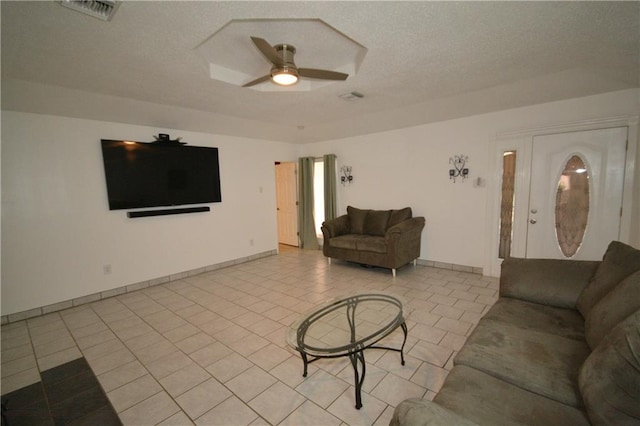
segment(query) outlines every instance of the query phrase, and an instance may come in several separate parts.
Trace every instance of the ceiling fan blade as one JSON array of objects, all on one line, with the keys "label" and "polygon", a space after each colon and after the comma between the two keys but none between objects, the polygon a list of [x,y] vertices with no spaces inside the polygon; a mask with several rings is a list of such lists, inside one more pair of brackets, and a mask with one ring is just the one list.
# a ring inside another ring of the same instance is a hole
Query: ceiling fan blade
[{"label": "ceiling fan blade", "polygon": [[251,36],[251,39],[255,45],[266,58],[276,66],[284,66],[284,61],[273,47],[265,40],[257,37]]},{"label": "ceiling fan blade", "polygon": [[305,77],[309,78],[329,80],[346,80],[349,74],[327,70],[306,68],[298,68],[298,72],[301,77]]},{"label": "ceiling fan blade", "polygon": [[245,84],[241,87],[248,87],[256,85],[263,82],[267,81],[271,79],[271,75],[267,75],[260,77]]}]

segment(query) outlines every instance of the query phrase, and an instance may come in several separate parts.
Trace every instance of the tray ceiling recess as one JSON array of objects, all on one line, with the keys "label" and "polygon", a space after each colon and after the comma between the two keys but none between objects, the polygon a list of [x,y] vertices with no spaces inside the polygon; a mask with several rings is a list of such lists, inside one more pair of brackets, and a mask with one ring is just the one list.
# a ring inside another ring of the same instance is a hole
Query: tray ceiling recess
[{"label": "tray ceiling recess", "polygon": [[[320,19],[252,19],[250,20],[231,20],[195,49],[207,64],[210,78],[238,86],[242,86],[269,72],[273,64],[264,56],[252,41],[251,37],[262,38],[273,46],[281,44],[296,46],[295,61],[298,66],[327,70],[348,74],[350,79],[356,74],[367,52],[364,46]],[[295,85],[283,87],[275,84],[269,80],[247,87],[246,90],[271,91],[309,91],[332,84],[341,84],[341,81],[302,78]]]}]

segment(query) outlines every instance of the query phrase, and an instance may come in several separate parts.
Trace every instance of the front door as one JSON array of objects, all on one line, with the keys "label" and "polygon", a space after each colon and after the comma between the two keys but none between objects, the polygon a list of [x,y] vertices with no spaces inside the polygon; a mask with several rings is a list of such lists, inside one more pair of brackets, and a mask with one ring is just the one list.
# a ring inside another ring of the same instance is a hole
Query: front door
[{"label": "front door", "polygon": [[289,162],[287,163],[277,163],[275,168],[276,182],[277,212],[278,238],[279,243],[298,247],[298,228],[297,205],[297,187],[296,170],[297,166],[295,162]]},{"label": "front door", "polygon": [[627,127],[614,128],[537,136],[533,138],[531,176],[527,230],[526,258],[551,258],[587,260],[600,260],[610,242],[619,238],[620,230],[627,133]]}]

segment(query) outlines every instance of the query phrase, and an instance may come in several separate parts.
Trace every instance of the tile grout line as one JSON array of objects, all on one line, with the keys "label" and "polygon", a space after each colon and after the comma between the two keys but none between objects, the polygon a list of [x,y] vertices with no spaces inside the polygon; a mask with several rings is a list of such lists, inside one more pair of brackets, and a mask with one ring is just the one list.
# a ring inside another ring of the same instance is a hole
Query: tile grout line
[{"label": "tile grout line", "polygon": [[[163,391],[173,400],[176,405],[182,409],[182,406],[177,402],[176,398],[188,392],[203,383],[203,382],[195,385],[191,388],[186,390],[181,394],[174,397],[160,382],[148,369],[146,365],[143,361],[139,359],[137,355],[128,347],[126,342],[122,340],[114,330],[106,323],[104,321],[98,312],[95,311],[92,306],[89,306],[94,312],[109,329],[113,332],[116,337],[132,354],[135,358],[143,367],[149,376],[153,378],[158,384],[162,390],[154,394],[149,396],[130,407],[122,411],[123,412],[130,409],[143,402],[151,398],[159,393]],[[139,314],[132,310],[121,301],[118,301],[121,303],[133,314],[154,330],[163,336],[163,338],[174,346],[177,352],[181,352],[182,354],[186,356],[197,365],[199,366],[210,375],[210,379],[214,379],[222,386],[226,389],[234,396],[239,399],[244,403],[251,408],[248,404],[249,401],[245,402],[237,395],[223,383],[221,382],[208,372],[206,368],[201,366],[186,353],[176,346],[174,342],[169,341],[164,335],[164,334],[153,327],[145,318],[140,316]],[[181,296],[179,293],[177,293],[171,289],[166,287],[167,282],[159,285],[163,287],[167,290],[172,292],[176,295]],[[231,396],[216,405],[206,412],[201,414],[198,418],[204,415],[222,403],[230,398]],[[196,301],[192,303],[202,307],[209,312],[215,313],[211,311],[206,307],[197,303]],[[162,305],[164,309],[168,310],[175,315],[180,316],[168,308],[166,306]],[[114,390],[130,384],[132,382],[128,382],[110,391],[110,392]],[[230,348],[225,344],[216,340],[218,342],[228,348],[233,354],[234,350]],[[119,367],[115,367],[112,369],[103,373],[104,374],[114,370]],[[192,421],[196,421],[196,419],[191,418],[187,413],[187,415]],[[269,372],[262,370],[267,374],[273,377]],[[163,421],[176,414],[175,413],[163,420]],[[276,377],[274,377],[276,382],[280,380]],[[263,418],[257,412],[258,417]],[[243,355],[239,355],[246,359]],[[257,364],[256,367],[261,368]],[[153,300],[158,303],[156,299]],[[148,297],[153,298],[147,295]]]},{"label": "tile grout line", "polygon": [[[118,341],[144,369],[145,373],[156,382],[161,390],[134,405],[126,409],[128,410],[163,391],[175,404],[180,410],[160,421],[165,420],[181,412],[187,414],[175,398],[194,389],[202,383],[193,385],[174,398],[167,388],[150,371],[147,365],[155,360],[143,363],[138,353],[133,351],[127,343],[130,339],[125,341],[122,337],[122,331],[128,329],[128,326],[116,332],[112,325],[113,320],[108,322],[104,319],[114,312],[118,312],[118,308],[111,312],[108,305],[103,302],[110,300],[116,300],[114,307],[119,305],[123,308],[122,312],[126,311],[161,337],[172,349],[171,353],[178,352],[187,358],[199,368],[206,372],[208,377],[205,382],[212,378],[228,392],[229,396],[215,405],[206,409],[198,418],[204,415],[230,399],[232,396],[239,399],[246,408],[250,409],[253,414],[264,421],[268,421],[248,403],[263,395],[275,384],[281,383],[301,397],[303,402],[287,414],[282,421],[292,415],[308,401],[312,404],[319,405],[313,400],[308,398],[297,389],[300,383],[292,387],[281,380],[271,372],[276,368],[289,361],[292,355],[267,368],[255,363],[250,357],[261,350],[257,349],[246,355],[228,344],[232,342],[224,343],[216,338],[214,334],[206,332],[198,325],[192,323],[190,318],[198,314],[177,313],[181,310],[193,306],[197,306],[203,310],[199,312],[207,312],[213,315],[221,316],[209,303],[202,303],[196,296],[197,292],[202,291],[216,298],[229,302],[245,312],[238,315],[233,314],[228,317],[221,315],[225,320],[230,321],[231,325],[225,327],[222,331],[233,326],[238,327],[252,335],[261,335],[247,326],[246,321],[243,325],[235,321],[244,315],[251,314],[267,319],[265,312],[278,308],[292,313],[278,320],[270,319],[275,325],[279,325],[278,329],[284,328],[291,317],[300,315],[298,311],[292,311],[290,306],[278,304],[266,310],[258,311],[250,308],[262,302],[273,305],[273,298],[265,299],[263,290],[258,290],[257,300],[252,301],[250,297],[257,297],[250,293],[252,289],[260,288],[273,291],[280,295],[297,301],[304,300],[303,294],[310,292],[321,297],[310,304],[318,304],[317,300],[330,297],[350,286],[354,285],[372,290],[398,290],[403,294],[412,291],[412,287],[426,289],[424,282],[436,277],[443,282],[437,285],[445,286],[452,284],[462,283],[466,281],[480,281],[476,283],[464,284],[479,288],[491,288],[491,292],[486,292],[495,298],[496,289],[492,287],[492,280],[485,280],[481,281],[469,276],[469,272],[457,272],[453,275],[437,273],[419,276],[413,282],[410,276],[401,277],[407,279],[395,281],[382,276],[372,274],[368,271],[361,275],[359,270],[347,267],[338,269],[335,264],[332,269],[323,267],[318,272],[307,278],[306,274],[301,273],[306,263],[313,265],[319,262],[298,262],[300,256],[296,256],[296,261],[276,262],[264,262],[259,259],[255,263],[251,262],[239,265],[237,269],[228,268],[220,275],[216,275],[217,279],[207,280],[200,283],[188,279],[192,277],[183,277],[174,281],[166,282],[153,287],[148,287],[127,293],[114,295],[108,298],[86,304],[88,309],[99,321],[86,325],[101,324],[114,335]],[[197,362],[191,357],[194,352],[188,353],[177,344],[194,335],[192,334],[175,341],[166,335],[169,333],[187,324],[197,330],[196,334],[202,333],[213,340],[209,345],[216,342],[228,349],[231,354],[236,354],[253,367],[256,367],[275,381],[246,402],[225,384],[247,371],[246,369],[236,374],[223,383],[206,369],[220,360],[214,362],[208,366],[204,367]],[[137,308],[130,307],[134,302],[128,303],[120,298],[139,292],[151,303],[159,304],[160,310],[147,314],[139,313],[143,307]],[[418,358],[420,362],[408,378],[396,375],[395,373],[384,368],[385,374],[369,391],[372,392],[379,387],[386,376],[390,373],[397,378],[411,382],[425,363],[442,369],[441,365],[433,364],[427,360]],[[69,327],[68,318],[61,311],[59,317],[63,322],[64,328],[70,335],[76,349],[84,356],[86,350],[96,345],[95,344],[80,350],[79,341]],[[353,385],[346,382],[340,374],[349,366],[345,366],[333,374],[330,370],[321,369],[333,377],[345,383],[349,386],[345,392],[349,391]],[[372,422],[376,422],[388,414],[388,409],[393,407],[386,401],[380,400],[384,407]],[[444,333],[438,340],[437,347],[450,334],[456,334],[450,328],[435,328],[434,325],[425,325],[440,330]],[[174,317],[180,319],[184,324],[175,325],[168,329],[161,325],[166,321],[170,321]],[[275,342],[263,334],[267,344],[263,349],[271,345],[276,348],[287,349],[279,342]],[[27,324],[27,330],[30,342],[30,347],[35,359],[35,350],[31,327]],[[150,321],[149,317],[160,312],[167,312],[167,319],[158,318],[158,322]],[[450,353],[444,363],[445,368],[450,362],[451,358],[455,356],[458,351],[446,348]],[[416,338],[409,347],[404,348],[406,353],[410,352],[422,339]],[[327,405],[327,409],[321,407],[324,412],[331,413],[327,410],[341,397],[340,393]],[[433,306],[427,312],[442,318],[446,318],[432,312],[441,304],[432,301]],[[430,392],[435,393],[428,386],[420,385],[424,390],[422,396],[427,397]],[[486,303],[476,302],[485,306],[478,315],[482,315],[490,305]],[[473,330],[475,323],[471,322],[468,330],[464,338]],[[331,272],[331,269],[346,272],[341,276]],[[475,292],[474,302],[482,296],[481,292]],[[421,322],[414,322],[410,329],[413,330]],[[40,359],[36,358],[37,368],[40,373]],[[181,301],[189,302],[188,306],[180,307]],[[287,290],[295,290],[292,296],[287,295]],[[250,300],[248,304],[238,302],[243,299]],[[184,286],[176,287],[176,283],[185,282]],[[448,277],[460,277],[453,281],[449,281]],[[117,366],[101,374],[105,374],[121,366]],[[112,391],[130,383],[130,381],[111,390]],[[454,300],[466,300],[451,295]],[[162,292],[166,292],[171,295],[165,298]],[[379,358],[370,364],[376,365]],[[218,287],[221,291],[210,291]],[[470,312],[463,308],[459,307],[463,312]],[[234,288],[231,284],[241,283]],[[447,294],[451,294],[454,290],[449,289]],[[182,369],[179,369],[169,374],[174,374]],[[274,288],[268,287],[273,284],[277,284]],[[425,266],[425,270],[434,269]],[[432,294],[425,302],[433,298]],[[427,287],[435,284],[426,284]],[[484,296],[490,301],[489,296]],[[423,270],[422,272],[432,272]],[[207,272],[200,275],[211,273]]]}]

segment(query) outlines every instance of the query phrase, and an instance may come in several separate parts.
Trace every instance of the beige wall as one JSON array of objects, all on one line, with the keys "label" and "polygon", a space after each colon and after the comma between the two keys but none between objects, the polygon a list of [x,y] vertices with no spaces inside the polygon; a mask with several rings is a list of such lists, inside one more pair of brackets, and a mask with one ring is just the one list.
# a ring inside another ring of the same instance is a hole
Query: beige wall
[{"label": "beige wall", "polygon": [[[304,146],[305,154],[316,156],[331,152],[337,154],[339,165],[352,165],[354,181],[351,186],[343,187],[339,185],[339,206],[343,213],[349,204],[361,208],[395,208],[410,205],[416,214],[426,216],[426,226],[423,234],[421,259],[484,268],[487,273],[491,266],[492,237],[490,229],[493,223],[491,206],[500,170],[494,159],[494,142],[510,134],[533,135],[542,132],[559,132],[563,129],[591,122],[596,126],[612,117],[635,122],[640,112],[637,89],[513,109],[397,130],[313,144]],[[621,236],[622,240],[639,247],[640,200],[639,167],[632,158],[628,158],[627,169],[635,173],[635,188],[627,188],[627,206],[634,206],[630,220],[633,230]],[[463,183],[452,183],[448,178],[449,157],[465,154],[469,157],[470,180]],[[637,157],[637,133],[631,141],[631,152]],[[479,177],[485,183],[475,187],[472,181]]]},{"label": "beige wall", "polygon": [[[289,144],[192,132],[61,117],[2,111],[2,316],[144,281],[277,249],[274,162],[296,159],[295,146]],[[128,219],[125,211],[109,211],[100,146],[100,138],[148,141],[159,132],[181,137],[191,145],[219,147],[222,202],[211,204],[211,212],[135,219]],[[104,274],[104,265],[111,265],[111,274]]]},{"label": "beige wall", "polygon": [[[354,184],[339,188],[338,200],[341,213],[350,205],[366,208],[393,208],[412,205],[416,215],[425,215],[427,222],[422,241],[422,259],[486,268],[489,264],[492,183],[498,169],[492,160],[494,141],[503,133],[613,117],[640,115],[640,89],[612,93],[515,109],[368,135],[299,146],[292,144],[203,133],[8,111],[2,111],[2,316],[142,281],[277,249],[274,161],[294,161],[301,155],[337,154],[339,165],[353,166]],[[220,149],[223,203],[213,204],[211,213],[128,220],[124,211],[109,211],[99,145],[100,138],[147,140],[159,132],[180,136],[193,145],[216,146]],[[631,193],[631,233],[622,239],[640,247],[640,143],[637,132],[631,146],[635,151],[635,186]],[[453,183],[448,179],[449,157],[460,153],[469,156],[470,181]],[[480,176],[485,184],[474,186],[472,181]],[[104,274],[103,265],[111,265],[112,274]]]}]

